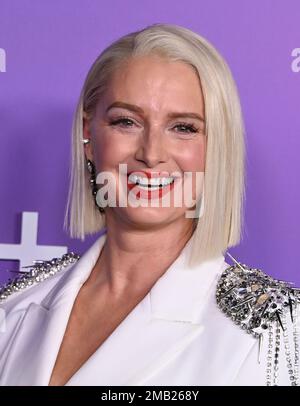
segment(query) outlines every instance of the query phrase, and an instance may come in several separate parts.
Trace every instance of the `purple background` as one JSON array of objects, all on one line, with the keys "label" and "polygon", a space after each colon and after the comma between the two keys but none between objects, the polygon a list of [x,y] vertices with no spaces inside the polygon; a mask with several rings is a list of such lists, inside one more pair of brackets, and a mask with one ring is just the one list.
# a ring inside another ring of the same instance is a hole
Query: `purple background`
[{"label": "purple background", "polygon": [[[72,116],[83,81],[91,64],[104,47],[124,34],[158,22],[182,25],[202,35],[212,42],[225,58],[231,68],[239,89],[247,132],[247,182],[245,235],[241,245],[228,251],[242,262],[254,267],[259,267],[271,275],[300,284],[298,253],[299,249],[299,223],[300,117],[299,113],[300,73],[291,71],[292,49],[300,47],[300,31],[299,26],[300,0],[252,0],[244,1],[236,0],[134,1],[112,0],[108,2],[93,0],[0,0],[0,48],[6,49],[6,73],[0,73],[0,182],[1,186],[0,205],[0,243],[20,243],[21,212],[26,211],[39,211],[38,245],[65,245],[81,255],[99,235],[87,238],[84,242],[68,238],[62,227],[68,187],[68,173],[70,150],[70,133]],[[5,280],[8,274],[3,269],[17,269],[18,262],[1,261],[0,266],[0,279]]]}]

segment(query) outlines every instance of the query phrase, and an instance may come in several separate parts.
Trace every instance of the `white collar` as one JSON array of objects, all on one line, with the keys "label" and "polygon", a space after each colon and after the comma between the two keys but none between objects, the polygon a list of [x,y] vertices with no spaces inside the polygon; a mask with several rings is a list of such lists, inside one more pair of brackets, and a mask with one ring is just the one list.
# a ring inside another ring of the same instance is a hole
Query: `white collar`
[{"label": "white collar", "polygon": [[[199,319],[203,304],[210,293],[214,294],[217,278],[224,269],[230,265],[225,263],[224,256],[221,254],[215,258],[204,262],[192,268],[188,264],[194,238],[194,233],[177,258],[159,279],[155,283],[149,293],[152,317],[162,319],[197,323]],[[100,236],[71,269],[66,271],[61,280],[47,295],[42,302],[42,305],[47,308],[56,307],[63,299],[67,290],[75,287],[75,291],[78,292],[80,287],[88,278],[97,260],[105,242],[107,234],[106,230]]]}]

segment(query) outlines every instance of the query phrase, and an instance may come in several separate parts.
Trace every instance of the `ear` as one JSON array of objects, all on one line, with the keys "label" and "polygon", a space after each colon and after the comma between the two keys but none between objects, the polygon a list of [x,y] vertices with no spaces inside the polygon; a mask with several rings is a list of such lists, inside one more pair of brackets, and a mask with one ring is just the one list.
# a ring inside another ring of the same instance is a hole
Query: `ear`
[{"label": "ear", "polygon": [[84,144],[84,149],[86,158],[92,161],[94,161],[93,156],[92,145],[91,126],[91,120],[88,114],[84,111],[83,114],[83,138],[91,140],[90,141],[90,142],[86,144]]}]

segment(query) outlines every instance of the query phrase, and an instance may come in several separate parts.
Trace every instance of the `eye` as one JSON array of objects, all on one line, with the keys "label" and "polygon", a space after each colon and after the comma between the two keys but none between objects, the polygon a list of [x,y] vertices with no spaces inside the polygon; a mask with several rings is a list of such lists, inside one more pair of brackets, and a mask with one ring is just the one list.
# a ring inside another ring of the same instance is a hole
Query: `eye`
[{"label": "eye", "polygon": [[134,124],[133,120],[132,120],[128,117],[123,116],[115,120],[110,121],[109,124],[112,126],[117,126],[118,124],[122,124],[122,128],[124,125],[125,127],[126,128],[132,127],[132,124]]},{"label": "eye", "polygon": [[[114,120],[112,120],[108,123],[112,126],[117,126],[119,125],[124,128],[131,128],[135,124],[133,120],[130,118],[126,116],[122,116]],[[183,122],[181,122],[177,124],[172,128],[180,128],[180,133],[187,133],[185,134],[197,133],[199,132],[199,128],[197,128],[192,124],[187,123]]]},{"label": "eye", "polygon": [[183,123],[179,123],[173,127],[175,128],[179,127],[184,130],[179,132],[181,132],[189,134],[190,133],[196,133],[200,130],[199,129],[195,127],[195,126],[191,124],[185,123],[181,122]]}]

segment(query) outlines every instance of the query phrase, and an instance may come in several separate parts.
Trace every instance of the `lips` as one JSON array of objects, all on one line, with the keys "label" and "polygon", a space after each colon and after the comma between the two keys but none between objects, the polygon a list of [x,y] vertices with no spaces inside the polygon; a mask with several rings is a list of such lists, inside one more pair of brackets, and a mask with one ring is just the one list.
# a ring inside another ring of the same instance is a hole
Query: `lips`
[{"label": "lips", "polygon": [[148,178],[149,179],[159,178],[164,177],[174,177],[169,172],[165,171],[149,172],[141,170],[135,170],[137,171],[132,171],[128,172],[127,176],[129,177],[132,174],[139,176],[143,176]]},{"label": "lips", "polygon": [[[174,179],[171,183],[164,185],[148,186],[144,186],[140,185],[137,183],[132,183],[127,177],[127,187],[129,191],[129,194],[134,198],[138,200],[141,199],[150,200],[159,199],[173,190],[175,182],[179,181],[177,180],[179,179]],[[131,172],[132,174],[136,174],[136,172]]]},{"label": "lips", "polygon": [[140,186],[136,184],[132,184],[128,183],[127,185],[129,190],[129,193],[133,193],[136,198],[139,199],[147,199],[147,200],[160,198],[172,190],[174,186],[174,182],[171,183],[171,184],[161,187],[154,189],[156,190],[151,190],[151,188],[146,189],[145,187],[140,187]]}]

